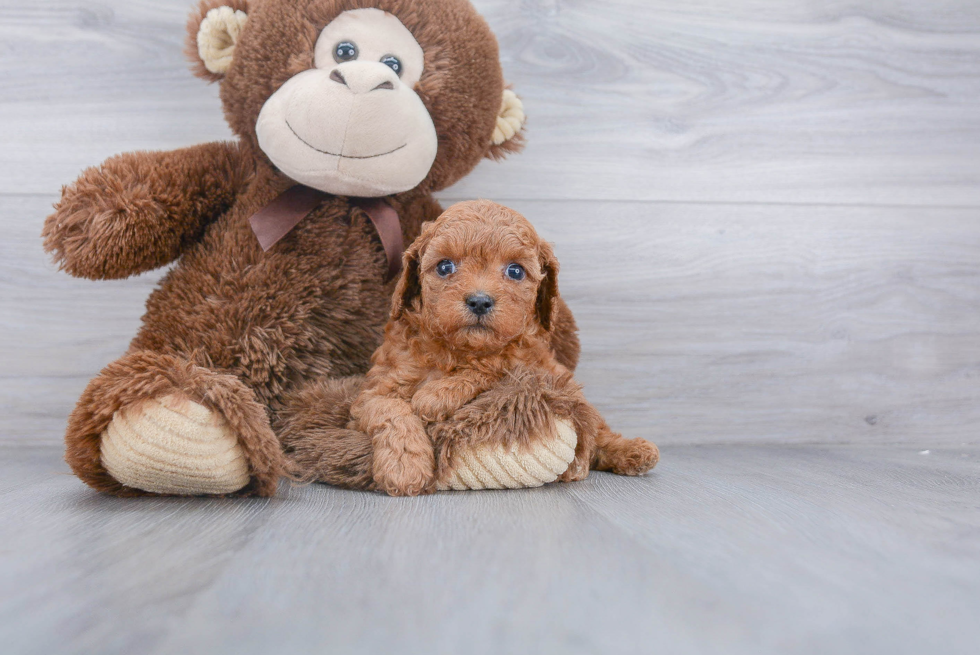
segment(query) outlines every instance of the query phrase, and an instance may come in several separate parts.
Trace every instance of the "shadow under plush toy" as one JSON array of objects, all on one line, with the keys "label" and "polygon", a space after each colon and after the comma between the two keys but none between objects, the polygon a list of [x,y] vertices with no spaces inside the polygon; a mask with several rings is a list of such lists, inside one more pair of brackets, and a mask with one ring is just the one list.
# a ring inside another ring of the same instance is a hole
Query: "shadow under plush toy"
[{"label": "shadow under plush toy", "polygon": [[[219,83],[224,114],[239,141],[206,144],[169,152],[132,152],[113,157],[67,186],[44,228],[45,247],[71,275],[95,279],[124,278],[177,261],[148,300],[142,326],[124,356],[107,366],[86,388],[67,422],[66,459],[80,479],[97,490],[120,495],[163,494],[274,494],[286,463],[276,431],[280,412],[298,415],[288,404],[310,383],[364,373],[382,334],[402,249],[442,210],[431,194],[460,180],[484,158],[497,159],[520,148],[524,117],[518,97],[505,87],[493,33],[467,0],[261,0],[204,0],[188,23],[188,52],[199,76]],[[579,352],[572,315],[562,306],[552,344],[560,361],[573,368]]]},{"label": "shadow under plush toy", "polygon": [[298,415],[284,417],[283,441],[290,457],[307,476],[343,486],[381,490],[391,495],[415,495],[440,489],[518,488],[585,478],[591,468],[627,475],[643,474],[658,462],[657,446],[642,439],[627,440],[611,430],[552,351],[551,333],[556,324],[558,296],[558,264],[550,246],[541,240],[529,222],[517,212],[487,201],[456,204],[427,226],[405,254],[403,270],[394,294],[384,342],[372,358],[373,365],[365,378],[324,384],[295,406],[306,408]]}]

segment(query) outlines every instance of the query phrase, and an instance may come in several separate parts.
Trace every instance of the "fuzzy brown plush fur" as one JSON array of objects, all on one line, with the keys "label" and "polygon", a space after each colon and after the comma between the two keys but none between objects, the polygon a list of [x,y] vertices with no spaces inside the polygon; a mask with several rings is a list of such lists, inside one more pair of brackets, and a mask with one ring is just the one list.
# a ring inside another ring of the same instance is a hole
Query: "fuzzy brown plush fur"
[{"label": "fuzzy brown plush fur", "polygon": [[[261,250],[247,219],[294,184],[258,149],[255,120],[265,100],[292,75],[310,66],[317,32],[341,11],[362,7],[378,7],[397,16],[424,49],[426,69],[416,89],[436,125],[439,151],[427,177],[415,188],[385,199],[398,211],[406,244],[442,210],[430,194],[461,179],[484,157],[498,157],[518,144],[489,145],[504,87],[495,38],[467,0],[264,0],[252,8],[243,2],[204,1],[188,25],[191,40],[208,9],[226,4],[249,11],[249,18],[220,91],[226,118],[239,139],[237,143],[213,143],[170,152],[137,152],[120,155],[84,172],[64,193],[43,228],[44,246],[67,273],[94,279],[124,278],[178,260],[148,300],[142,326],[125,357],[104,369],[89,385],[71,416],[66,435],[67,461],[82,480],[96,489],[117,494],[145,493],[122,485],[104,469],[98,453],[101,435],[117,410],[174,392],[220,413],[239,436],[253,479],[239,494],[272,495],[284,463],[270,424],[287,391],[297,392],[309,382],[363,373],[380,341],[393,286],[385,281],[387,265],[383,248],[368,217],[345,197],[331,196],[266,253]],[[558,357],[571,368],[577,359],[578,347],[572,315],[562,307]],[[197,63],[196,72],[210,79],[220,79]]]},{"label": "fuzzy brown plush fur", "polygon": [[[591,467],[634,475],[650,470],[659,459],[656,446],[641,439],[627,440],[610,430],[594,407],[587,402],[568,368],[555,358],[551,335],[558,326],[558,263],[549,245],[541,241],[531,225],[518,213],[487,201],[456,204],[427,226],[404,255],[404,269],[393,298],[391,316],[385,331],[385,341],[372,358],[373,366],[362,383],[355,380],[315,387],[298,396],[279,430],[296,473],[302,477],[358,488],[376,488],[392,495],[413,495],[434,491],[437,481],[454,467],[457,451],[501,442],[519,449],[527,449],[531,440],[548,435],[556,417],[570,420],[578,436],[575,458],[560,479],[564,481],[583,479]],[[493,300],[492,308],[485,312],[471,308],[477,293]],[[509,264],[522,266],[521,280],[507,275]],[[445,275],[438,272],[439,262],[453,262],[455,270]]]}]

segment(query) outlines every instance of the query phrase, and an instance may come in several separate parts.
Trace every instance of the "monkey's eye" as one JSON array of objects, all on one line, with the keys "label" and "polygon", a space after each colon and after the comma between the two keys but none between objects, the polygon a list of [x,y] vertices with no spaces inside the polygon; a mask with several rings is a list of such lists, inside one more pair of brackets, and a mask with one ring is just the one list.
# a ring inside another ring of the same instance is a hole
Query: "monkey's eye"
[{"label": "monkey's eye", "polygon": [[402,73],[402,65],[399,59],[392,55],[386,55],[380,60],[382,64],[388,66],[400,77]]},{"label": "monkey's eye", "polygon": [[334,58],[338,63],[355,60],[357,58],[358,52],[356,45],[354,43],[347,41],[336,44],[334,51]]},{"label": "monkey's eye", "polygon": [[525,270],[520,264],[512,263],[507,266],[506,272],[507,276],[512,279],[518,281],[522,281],[525,277]]},{"label": "monkey's eye", "polygon": [[448,259],[444,259],[437,264],[436,269],[437,274],[441,277],[446,277],[452,274],[456,271],[456,266],[454,262]]}]

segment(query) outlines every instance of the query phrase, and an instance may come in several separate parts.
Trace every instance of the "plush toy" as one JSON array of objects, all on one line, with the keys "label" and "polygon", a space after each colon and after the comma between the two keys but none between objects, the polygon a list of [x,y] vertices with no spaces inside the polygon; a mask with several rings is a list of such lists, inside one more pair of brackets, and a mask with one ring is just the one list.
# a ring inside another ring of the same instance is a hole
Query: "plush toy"
[{"label": "plush toy", "polygon": [[[92,488],[116,494],[274,494],[286,461],[273,427],[287,397],[300,397],[304,386],[364,372],[381,338],[402,249],[441,209],[431,194],[461,179],[484,157],[495,159],[520,149],[524,117],[519,99],[504,86],[495,38],[467,0],[263,0],[251,7],[243,0],[205,0],[190,20],[188,50],[199,76],[218,82],[225,115],[239,141],[206,144],[169,152],[134,152],[113,157],[66,188],[43,230],[45,247],[68,274],[95,279],[123,278],[177,261],[148,299],[143,324],[124,356],[106,367],[87,387],[67,422],[66,458],[75,473]],[[579,355],[574,322],[563,305],[553,343],[557,357],[571,368]]]},{"label": "plush toy", "polygon": [[[362,382],[322,388],[320,397],[293,404],[295,419],[285,417],[281,435],[291,459],[314,478],[349,486],[378,489],[392,495],[415,495],[440,489],[517,488],[586,478],[591,467],[631,476],[647,472],[660,458],[656,446],[642,439],[629,440],[612,431],[584,395],[569,370],[556,359],[550,335],[556,324],[559,267],[550,245],[541,240],[529,222],[516,212],[486,200],[456,204],[428,225],[406,253],[383,343],[372,358],[373,365]],[[346,416],[338,407],[349,407],[349,422]],[[316,411],[318,404],[332,410]]]}]

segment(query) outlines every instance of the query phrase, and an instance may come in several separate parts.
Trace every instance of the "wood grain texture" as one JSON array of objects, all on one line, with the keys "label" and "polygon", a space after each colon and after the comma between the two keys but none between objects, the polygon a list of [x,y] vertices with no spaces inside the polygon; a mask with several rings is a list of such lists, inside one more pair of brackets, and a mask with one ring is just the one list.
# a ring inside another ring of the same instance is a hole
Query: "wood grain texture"
[{"label": "wood grain texture", "polygon": [[[511,203],[553,241],[562,266],[560,287],[580,323],[584,354],[578,374],[588,394],[615,428],[665,444],[735,442],[980,443],[980,237],[974,209],[947,209],[527,201]],[[123,352],[137,329],[145,297],[160,272],[121,282],[75,281],[45,262],[37,234],[52,197],[0,197],[0,215],[20,217],[0,246],[0,322],[6,338],[0,344],[0,403],[7,423],[0,440],[22,443],[59,441],[67,415],[88,379]]]},{"label": "wood grain texture", "polygon": [[555,242],[562,265],[561,287],[580,323],[584,355],[579,377],[590,395],[618,429],[663,443],[750,442],[893,442],[980,443],[980,235],[974,210],[563,202],[513,202]]},{"label": "wood grain texture", "polygon": [[975,615],[980,596],[980,454],[976,448],[934,449],[927,456],[907,447],[692,446],[667,448],[656,472],[637,480],[594,473],[584,482],[532,490],[446,494],[403,500],[316,485],[283,489],[268,500],[118,499],[98,495],[67,474],[57,449],[4,448],[0,453],[0,639],[6,651],[21,655],[59,653],[222,653],[317,652],[368,653],[752,653],[973,653],[980,634]]},{"label": "wood grain texture", "polygon": [[[564,289],[582,323],[585,349],[581,374],[592,396],[618,428],[669,443],[739,441],[977,442],[978,329],[976,209],[901,206],[978,204],[980,132],[980,10],[964,0],[847,3],[610,1],[477,1],[499,36],[506,73],[526,98],[532,119],[528,151],[504,164],[487,163],[444,198],[490,197],[524,210],[560,247]],[[5,92],[0,104],[5,144],[0,156],[0,222],[7,234],[0,269],[4,372],[0,374],[5,441],[57,441],[71,405],[89,378],[120,354],[136,330],[144,299],[160,273],[125,282],[94,283],[59,277],[45,261],[37,235],[58,186],[117,151],[174,147],[230,136],[221,116],[215,88],[190,77],[180,51],[187,2],[0,2],[0,60]],[[702,202],[623,202],[631,199],[697,200]]]},{"label": "wood grain texture", "polygon": [[980,6],[971,0],[771,0],[667,2],[663,0],[474,0],[498,34],[506,75],[524,99],[530,116],[528,149],[503,164],[485,163],[443,199],[490,197],[523,211],[554,244],[562,263],[561,288],[580,322],[584,352],[578,378],[615,428],[660,442],[664,458],[653,474],[636,480],[595,473],[582,483],[516,492],[483,492],[399,500],[318,486],[286,487],[269,500],[112,499],[88,491],[60,460],[65,418],[88,379],[125,350],[160,271],[122,282],[83,282],[56,271],[42,252],[39,231],[60,186],[117,151],[171,148],[229,137],[214,87],[192,78],[180,52],[190,0],[0,0],[0,405],[0,651],[15,653],[417,653],[974,653],[980,632],[980,236]]},{"label": "wood grain texture", "polygon": [[[977,205],[980,194],[980,8],[972,0],[811,2],[776,0],[674,2],[665,0],[476,0],[498,36],[506,75],[525,100],[530,118],[528,151],[504,165],[485,163],[453,192],[466,197],[518,198],[944,205]],[[84,168],[122,150],[171,148],[229,136],[214,87],[192,78],[180,52],[190,0],[48,0],[43,3],[0,1],[0,62],[4,92],[0,107],[4,147],[0,152],[0,193],[52,193]]]}]

